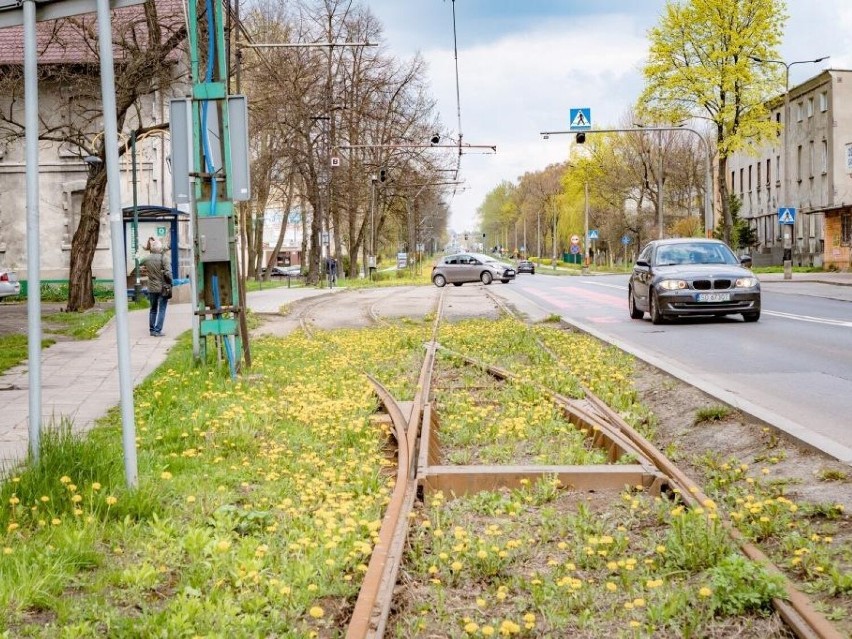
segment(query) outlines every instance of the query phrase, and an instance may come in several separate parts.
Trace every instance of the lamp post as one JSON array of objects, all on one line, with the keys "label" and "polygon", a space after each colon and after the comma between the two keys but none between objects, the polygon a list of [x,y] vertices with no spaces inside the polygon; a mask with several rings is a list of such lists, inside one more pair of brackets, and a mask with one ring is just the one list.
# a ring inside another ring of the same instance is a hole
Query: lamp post
[{"label": "lamp post", "polygon": [[[785,66],[784,119],[782,145],[783,162],[782,167],[782,208],[786,208],[790,204],[788,158],[789,102],[789,85],[790,67],[799,64],[815,64],[827,59],[831,56],[823,56],[817,59],[788,62],[762,58],[755,56],[748,56],[752,60],[759,63],[779,64]],[[790,224],[783,224],[783,257],[784,279],[792,279],[792,229]]]}]

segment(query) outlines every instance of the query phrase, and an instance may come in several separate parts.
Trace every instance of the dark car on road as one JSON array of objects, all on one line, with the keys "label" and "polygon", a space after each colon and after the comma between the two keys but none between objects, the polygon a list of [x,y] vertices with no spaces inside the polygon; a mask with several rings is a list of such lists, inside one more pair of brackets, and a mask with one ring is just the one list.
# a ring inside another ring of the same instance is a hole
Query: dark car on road
[{"label": "dark car on road", "polygon": [[503,283],[507,283],[515,278],[516,272],[514,267],[487,255],[475,253],[460,253],[442,257],[432,270],[431,279],[436,286],[443,288],[448,282],[460,287],[463,283],[480,282],[486,285],[490,285],[494,279],[499,280]]},{"label": "dark car on road", "polygon": [[522,260],[518,262],[516,269],[517,273],[526,273],[535,274],[535,263],[531,261],[527,260]]},{"label": "dark car on road", "polygon": [[723,241],[708,239],[683,238],[650,241],[644,248],[636,260],[628,285],[628,302],[631,319],[642,319],[646,311],[654,324],[660,324],[670,318],[697,316],[722,316],[741,313],[746,323],[759,320],[761,309],[761,293],[758,278],[744,264],[751,264],[748,255],[738,259]]}]

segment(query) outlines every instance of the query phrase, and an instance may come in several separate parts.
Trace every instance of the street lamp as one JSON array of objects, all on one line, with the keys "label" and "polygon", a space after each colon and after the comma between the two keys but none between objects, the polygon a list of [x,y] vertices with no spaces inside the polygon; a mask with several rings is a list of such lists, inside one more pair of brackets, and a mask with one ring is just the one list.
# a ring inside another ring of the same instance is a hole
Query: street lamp
[{"label": "street lamp", "polygon": [[[799,64],[813,64],[822,62],[831,56],[823,56],[817,59],[788,62],[762,58],[755,56],[748,56],[751,60],[760,63],[780,64],[785,67],[784,121],[782,144],[782,154],[783,158],[782,171],[782,205],[778,208],[786,208],[790,205],[788,159],[789,101],[789,85],[790,67]],[[792,278],[792,225],[786,224],[783,227],[783,264],[785,280]]]}]

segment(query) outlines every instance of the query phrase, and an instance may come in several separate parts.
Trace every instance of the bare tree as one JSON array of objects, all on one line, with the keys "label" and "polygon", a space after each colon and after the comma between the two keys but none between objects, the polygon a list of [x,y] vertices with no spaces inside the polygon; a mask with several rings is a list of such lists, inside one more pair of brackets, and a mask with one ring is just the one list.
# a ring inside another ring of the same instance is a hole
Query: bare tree
[{"label": "bare tree", "polygon": [[[96,23],[94,16],[86,15],[39,25],[40,79],[63,96],[61,109],[40,112],[40,139],[60,145],[81,159],[88,156],[99,159],[91,164],[83,194],[79,222],[73,236],[70,255],[68,311],[80,311],[94,306],[91,272],[101,226],[100,220],[106,185],[104,137],[102,131],[102,110]],[[113,43],[116,68],[116,105],[119,130],[128,128],[138,135],[168,125],[155,123],[144,126],[142,98],[168,89],[180,73],[181,47],[187,37],[180,3],[175,0],[148,0],[141,6],[115,10],[113,14]],[[0,95],[7,96],[0,114],[0,136],[18,138],[25,134],[21,108],[23,79],[22,67],[8,64],[0,70]],[[116,290],[124,287],[123,274],[115,273]],[[128,150],[125,143],[119,150],[119,156]]]}]

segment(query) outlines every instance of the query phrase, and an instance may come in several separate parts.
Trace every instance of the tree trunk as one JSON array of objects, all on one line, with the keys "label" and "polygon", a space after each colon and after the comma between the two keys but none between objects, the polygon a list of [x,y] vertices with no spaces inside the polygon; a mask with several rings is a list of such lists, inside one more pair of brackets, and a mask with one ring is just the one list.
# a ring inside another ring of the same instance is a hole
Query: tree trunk
[{"label": "tree trunk", "polygon": [[718,161],[718,172],[717,181],[721,199],[721,203],[723,215],[723,240],[730,246],[732,229],[733,223],[728,194],[728,186],[725,179],[727,172],[727,158],[720,155]]},{"label": "tree trunk", "polygon": [[[92,264],[100,232],[100,221],[106,186],[106,170],[103,162],[92,166],[90,175],[85,186],[81,207],[80,221],[73,237],[70,255],[68,311],[77,312],[93,308],[95,301],[93,292],[92,273]],[[126,289],[126,272],[114,273],[114,285],[115,295]]]}]

